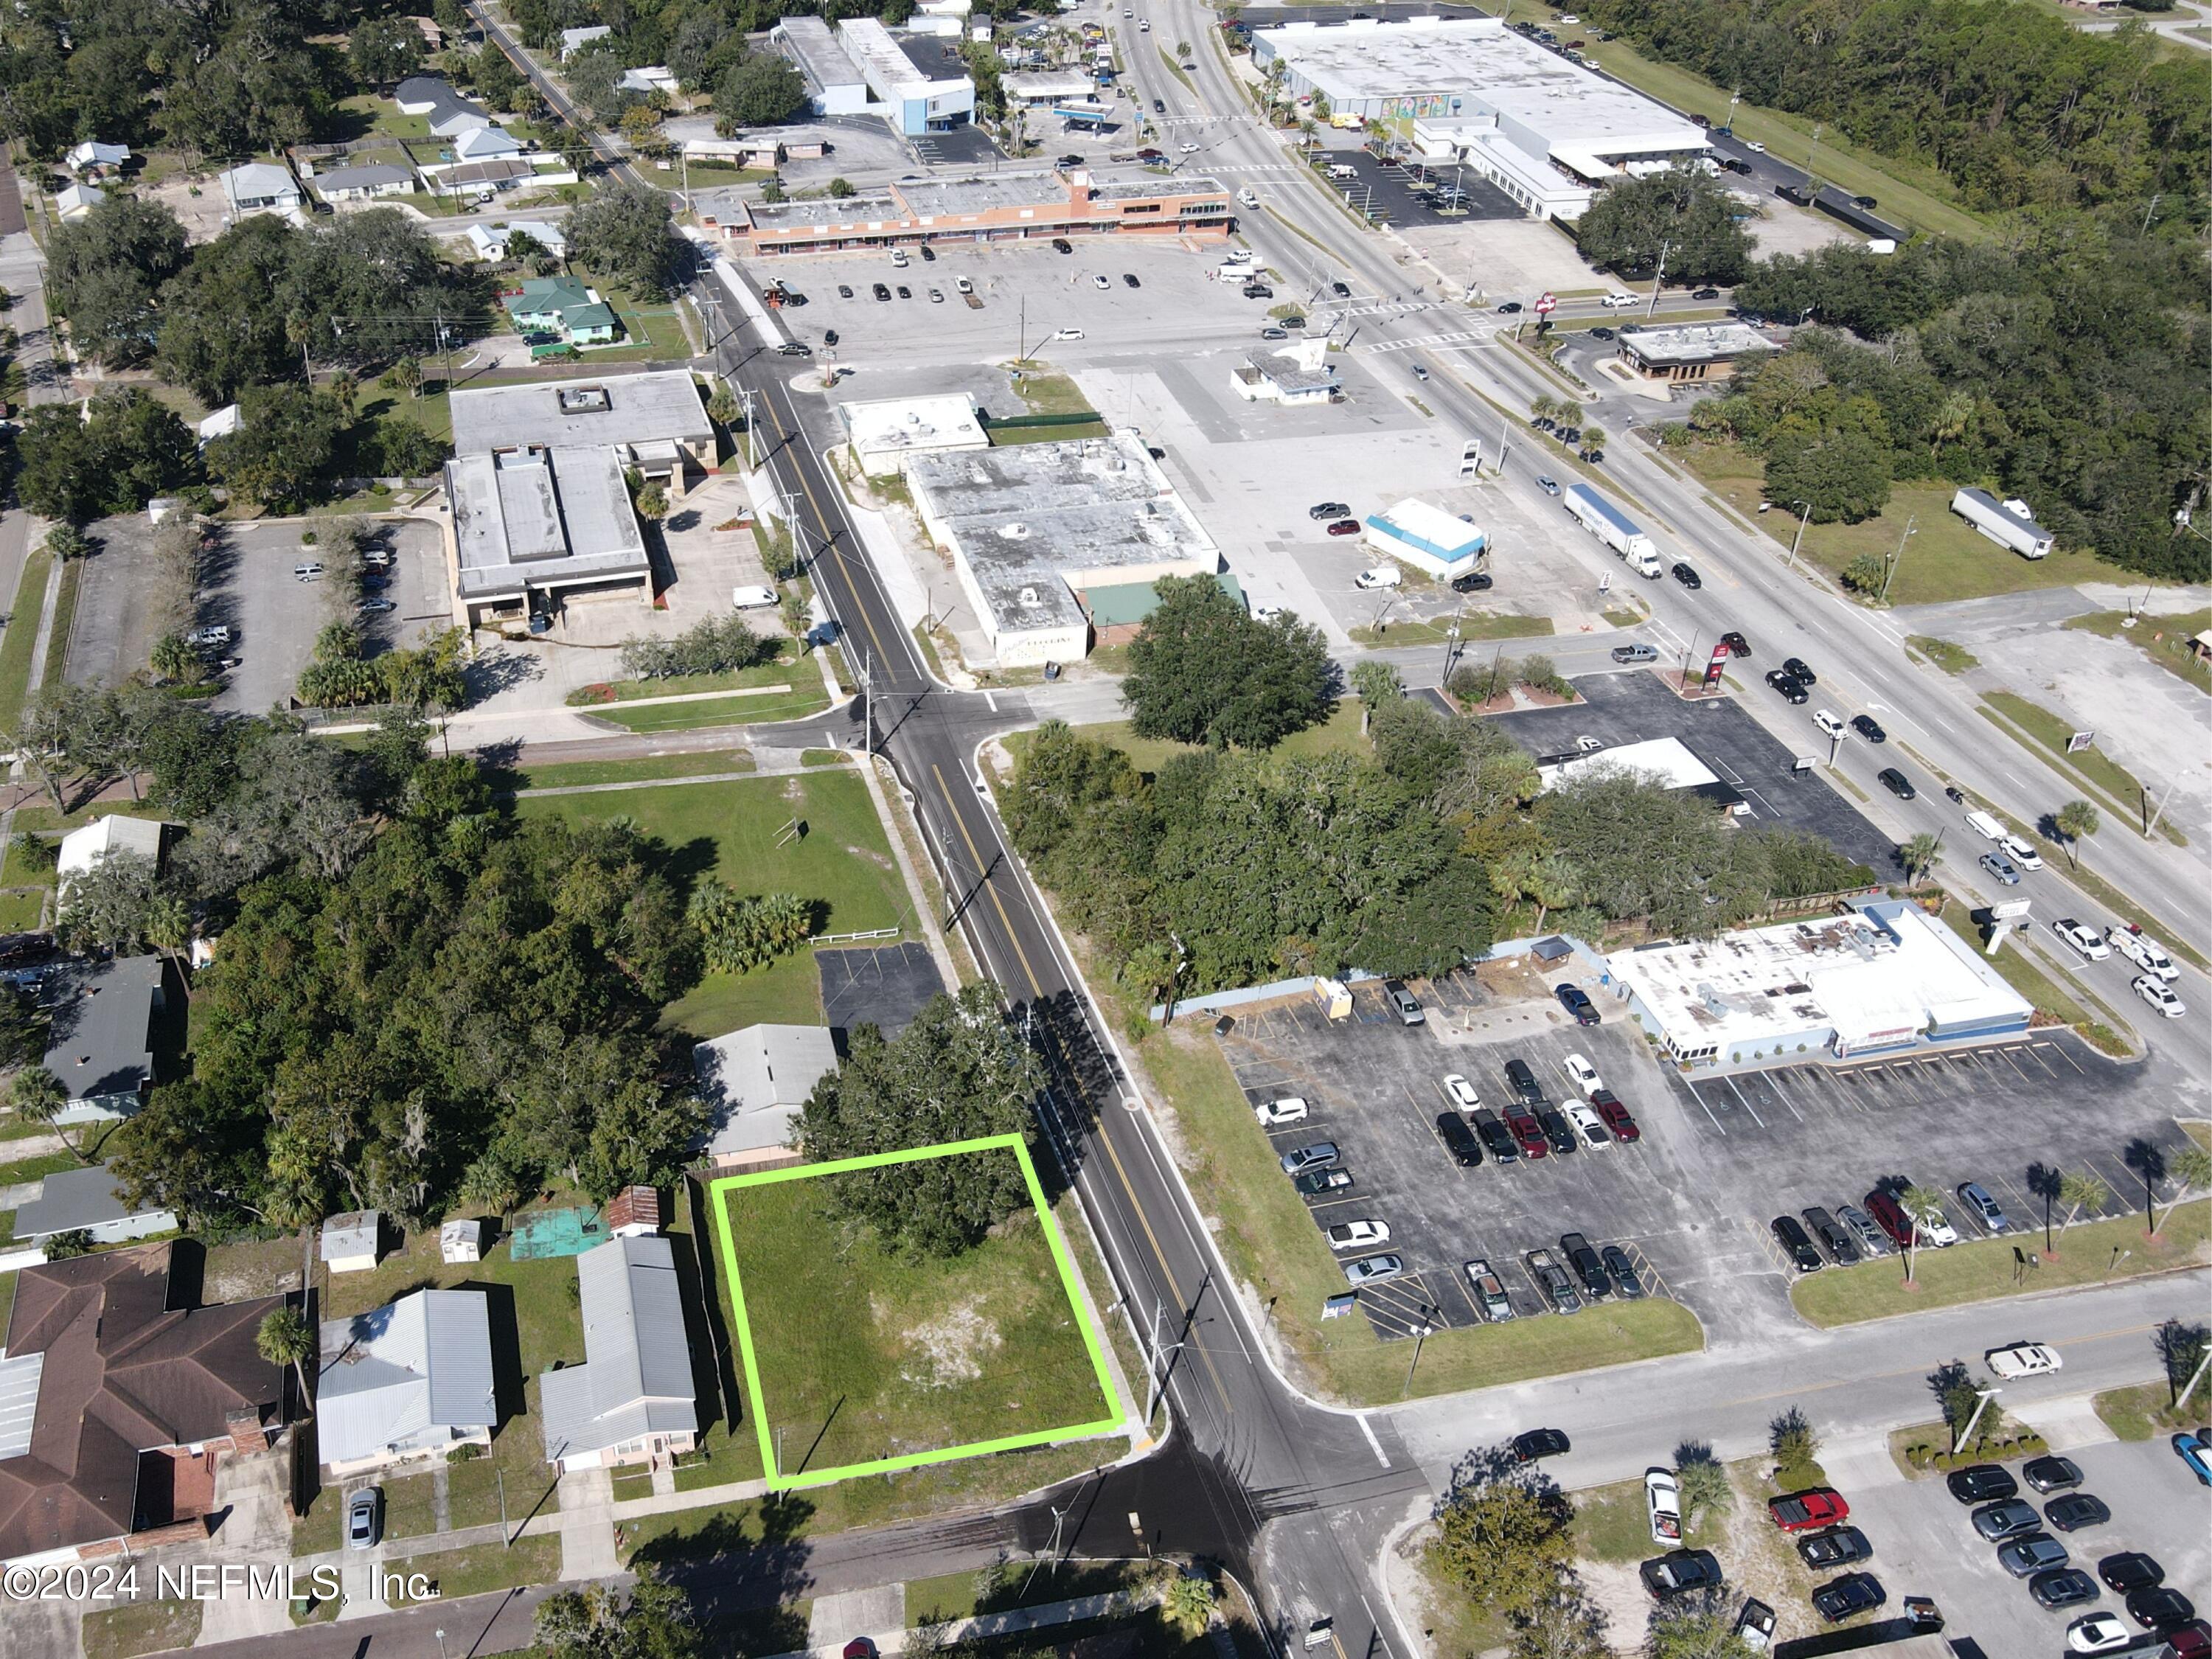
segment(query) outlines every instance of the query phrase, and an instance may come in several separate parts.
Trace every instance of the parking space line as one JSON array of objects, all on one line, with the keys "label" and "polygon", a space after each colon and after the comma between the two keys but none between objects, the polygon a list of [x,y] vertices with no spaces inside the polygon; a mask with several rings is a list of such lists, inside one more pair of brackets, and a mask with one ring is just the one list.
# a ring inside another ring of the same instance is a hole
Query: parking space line
[{"label": "parking space line", "polygon": [[1761,1118],[1731,1077],[1723,1079],[1747,1111],[1762,1129],[1766,1127]]},{"label": "parking space line", "polygon": [[2062,1059],[2078,1074],[2086,1074],[2086,1071],[2063,1046],[2049,1042],[2045,1042],[2035,1046],[2054,1053]]},{"label": "parking space line", "polygon": [[1340,1199],[1326,1200],[1309,1204],[1309,1212],[1316,1212],[1326,1208],[1346,1205],[1365,1204],[1371,1200],[1366,1197],[1347,1197]]},{"label": "parking space line", "polygon": [[1717,1133],[1724,1137],[1727,1133],[1702,1096],[1694,1083],[1686,1083],[1686,1085],[1705,1111]]},{"label": "parking space line", "polygon": [[1474,1303],[1466,1281],[1464,1269],[1452,1273],[1451,1281],[1468,1306],[1474,1323],[1479,1325],[1485,1322],[1480,1310]]},{"label": "parking space line", "polygon": [[1787,1282],[1792,1275],[1794,1266],[1781,1253],[1779,1245],[1774,1240],[1770,1227],[1764,1223],[1753,1223],[1753,1230],[1765,1254]]},{"label": "parking space line", "polygon": [[2018,1062],[2014,1057],[2016,1050],[2009,1048],[1996,1051],[2023,1083],[2028,1081],[2027,1074],[2021,1069]]},{"label": "parking space line", "polygon": [[1622,1242],[1622,1246],[1640,1270],[1640,1275],[1647,1279],[1651,1289],[1648,1293],[1661,1296],[1671,1300],[1675,1299],[1662,1277],[1637,1242],[1630,1240]]}]

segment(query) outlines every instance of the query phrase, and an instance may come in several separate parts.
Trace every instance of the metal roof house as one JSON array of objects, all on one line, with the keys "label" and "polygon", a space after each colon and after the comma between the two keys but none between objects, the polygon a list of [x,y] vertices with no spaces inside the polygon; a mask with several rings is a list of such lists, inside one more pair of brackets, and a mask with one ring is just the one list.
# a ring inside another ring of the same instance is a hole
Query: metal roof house
[{"label": "metal roof house", "polygon": [[66,1125],[118,1120],[137,1112],[153,1079],[152,1030],[155,1018],[167,1006],[162,959],[149,955],[99,963],[71,963],[57,971],[49,982],[54,1000],[45,1065],[62,1084],[69,1097],[53,1122]]},{"label": "metal roof house", "polygon": [[501,225],[471,225],[464,238],[479,259],[492,263],[506,259],[512,238],[518,234],[526,235],[556,258],[565,258],[568,250],[565,235],[558,226],[544,221],[509,221]]},{"label": "metal roof house", "polygon": [[760,1024],[697,1044],[693,1050],[694,1070],[713,1117],[703,1149],[716,1165],[727,1168],[781,1159],[795,1141],[798,1115],[820,1079],[837,1070],[838,1060],[833,1036],[828,1027]]},{"label": "metal roof house", "polygon": [[94,167],[117,167],[130,160],[132,153],[128,146],[88,140],[78,144],[64,157],[64,164],[72,171],[80,172]]},{"label": "metal roof house", "polygon": [[72,879],[88,874],[107,857],[119,854],[146,860],[158,869],[163,853],[164,825],[161,821],[110,813],[62,836],[58,858],[57,915],[66,912]]},{"label": "metal roof house", "polygon": [[867,112],[869,100],[868,86],[860,68],[836,40],[828,22],[818,16],[784,17],[770,30],[769,40],[797,66],[807,88],[811,109],[816,115],[857,115]]},{"label": "metal roof house", "polygon": [[15,1214],[14,1237],[33,1246],[58,1233],[83,1231],[96,1243],[118,1243],[178,1229],[176,1214],[162,1207],[133,1209],[125,1203],[116,1177],[105,1167],[96,1165],[58,1172],[43,1179],[39,1197],[20,1206]]},{"label": "metal roof house", "polygon": [[517,156],[522,154],[525,146],[512,135],[496,125],[489,125],[461,132],[455,137],[452,146],[456,161],[465,162]]},{"label": "metal roof house", "polygon": [[483,1291],[425,1289],[362,1315],[322,1323],[317,1395],[318,1443],[322,1464],[339,1476],[422,1457],[441,1457],[457,1444],[488,1444],[497,1417],[488,1301]]},{"label": "metal roof house", "polygon": [[219,182],[234,220],[265,213],[289,214],[300,209],[303,199],[300,188],[288,167],[272,163],[250,162],[220,173]]},{"label": "metal roof house", "polygon": [[615,1237],[576,1258],[586,1363],[543,1374],[540,1395],[547,1461],[570,1471],[660,1458],[693,1449],[698,1429],[689,1341],[684,1337],[684,1313],[671,1242],[659,1236]]}]

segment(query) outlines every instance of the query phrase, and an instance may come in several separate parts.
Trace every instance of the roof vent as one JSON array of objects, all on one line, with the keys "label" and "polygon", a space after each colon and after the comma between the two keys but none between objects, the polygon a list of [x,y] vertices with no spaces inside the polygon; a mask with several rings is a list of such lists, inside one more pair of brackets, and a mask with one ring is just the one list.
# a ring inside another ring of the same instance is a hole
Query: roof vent
[{"label": "roof vent", "polygon": [[1024,586],[1019,591],[1018,602],[1024,608],[1036,608],[1041,604],[1040,598],[1036,589],[1033,586]]},{"label": "roof vent", "polygon": [[1012,541],[1022,541],[1027,539],[1030,533],[1030,527],[1024,523],[1017,521],[1001,526],[998,532],[1002,538]]}]

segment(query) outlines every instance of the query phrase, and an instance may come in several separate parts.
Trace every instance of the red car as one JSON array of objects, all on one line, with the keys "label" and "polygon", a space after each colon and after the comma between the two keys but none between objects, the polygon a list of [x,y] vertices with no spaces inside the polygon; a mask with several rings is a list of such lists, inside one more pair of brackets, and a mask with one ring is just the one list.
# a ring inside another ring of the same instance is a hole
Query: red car
[{"label": "red car", "polygon": [[1548,1142],[1540,1121],[1528,1112],[1508,1109],[1505,1114],[1506,1121],[1520,1146],[1523,1157],[1532,1160],[1544,1158],[1549,1151]]},{"label": "red car", "polygon": [[1601,1088],[1591,1095],[1590,1101],[1616,1139],[1622,1143],[1634,1142],[1640,1139],[1640,1129],[1623,1103],[1609,1091]]},{"label": "red car", "polygon": [[1912,1242],[1913,1229],[1898,1200],[1887,1191],[1875,1190],[1866,1194],[1865,1205],[1873,1218],[1899,1249],[1908,1249]]},{"label": "red car", "polygon": [[1847,1500],[1832,1489],[1816,1488],[1771,1499],[1769,1511],[1777,1526],[1784,1532],[1796,1533],[1842,1523],[1850,1513]]},{"label": "red car", "polygon": [[1360,520],[1355,518],[1344,518],[1330,523],[1327,527],[1327,534],[1335,537],[1347,536],[1358,534],[1362,528]]}]

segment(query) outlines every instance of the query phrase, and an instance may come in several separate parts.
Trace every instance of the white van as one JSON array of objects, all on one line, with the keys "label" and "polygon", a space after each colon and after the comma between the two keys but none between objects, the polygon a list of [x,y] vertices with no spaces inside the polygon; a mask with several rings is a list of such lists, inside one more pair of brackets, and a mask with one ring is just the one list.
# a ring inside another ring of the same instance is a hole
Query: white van
[{"label": "white van", "polygon": [[1968,827],[1985,839],[1994,842],[2002,842],[2008,833],[2002,823],[1988,813],[1978,811],[1971,811],[1965,814],[1965,821]]},{"label": "white van", "polygon": [[1344,180],[1357,178],[1357,168],[1348,164],[1332,164],[1327,167],[1328,176],[1333,179]]},{"label": "white van", "polygon": [[1389,589],[1401,586],[1402,574],[1395,564],[1374,567],[1362,571],[1355,577],[1355,586],[1364,590]]},{"label": "white van", "polygon": [[759,585],[736,586],[732,591],[733,608],[739,611],[775,607],[778,603],[778,595],[772,586]]}]

